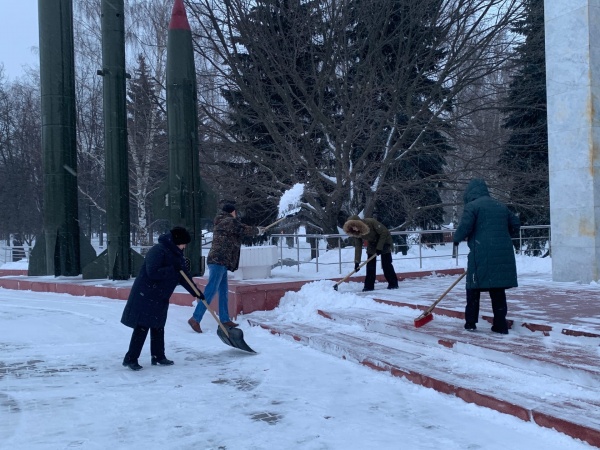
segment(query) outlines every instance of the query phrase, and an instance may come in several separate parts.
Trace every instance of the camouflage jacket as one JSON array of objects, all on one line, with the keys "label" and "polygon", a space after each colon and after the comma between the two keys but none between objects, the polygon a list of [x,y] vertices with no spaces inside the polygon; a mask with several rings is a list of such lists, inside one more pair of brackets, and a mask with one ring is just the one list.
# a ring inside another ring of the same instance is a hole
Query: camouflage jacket
[{"label": "camouflage jacket", "polygon": [[258,235],[258,228],[254,226],[245,225],[238,219],[226,212],[221,212],[216,217],[214,221],[213,238],[212,245],[207,258],[207,264],[214,264],[226,266],[228,270],[233,272],[238,269],[242,238],[246,236],[254,236]]}]

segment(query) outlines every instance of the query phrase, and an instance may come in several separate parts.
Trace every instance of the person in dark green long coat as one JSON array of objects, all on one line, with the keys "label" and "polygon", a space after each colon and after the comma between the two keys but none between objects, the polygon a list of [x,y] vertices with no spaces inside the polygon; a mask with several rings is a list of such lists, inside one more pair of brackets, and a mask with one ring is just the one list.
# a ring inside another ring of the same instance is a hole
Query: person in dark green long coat
[{"label": "person in dark green long coat", "polygon": [[506,320],[507,308],[505,289],[518,286],[514,247],[511,238],[520,228],[520,220],[504,204],[490,197],[487,185],[483,179],[472,179],[464,192],[464,209],[462,217],[453,237],[454,245],[458,246],[460,242],[466,239],[469,247],[466,288],[465,329],[475,331],[478,320],[480,296],[481,292],[489,292],[494,315],[492,331],[502,334],[509,334]]}]

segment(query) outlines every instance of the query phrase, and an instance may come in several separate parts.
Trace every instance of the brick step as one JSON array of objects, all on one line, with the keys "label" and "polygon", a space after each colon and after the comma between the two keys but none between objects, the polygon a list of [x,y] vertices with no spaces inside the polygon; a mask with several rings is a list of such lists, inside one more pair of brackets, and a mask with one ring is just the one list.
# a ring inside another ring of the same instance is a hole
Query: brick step
[{"label": "brick step", "polygon": [[[455,396],[465,401],[518,417],[522,420],[533,422],[543,427],[552,428],[600,448],[600,389],[577,383],[579,379],[566,380],[538,372],[537,367],[525,368],[515,367],[467,354],[459,353],[442,345],[432,346],[428,344],[362,330],[355,325],[349,326],[332,322],[330,326],[317,327],[312,324],[281,322],[272,319],[268,312],[256,312],[247,317],[249,324],[268,330],[273,334],[289,339],[325,353],[360,364],[378,371],[382,371],[443,393]],[[544,388],[540,395],[537,386]]]},{"label": "brick step", "polygon": [[574,337],[568,338],[559,335],[555,338],[524,330],[511,331],[509,335],[499,335],[491,332],[489,324],[484,327],[480,322],[477,332],[469,332],[463,329],[463,322],[455,319],[441,318],[432,321],[420,328],[414,327],[414,321],[390,312],[356,308],[349,310],[317,311],[322,316],[347,325],[361,324],[366,331],[379,333],[432,346],[443,346],[456,352],[510,365],[517,368],[536,371],[567,381],[576,380],[583,385],[594,387],[600,385],[600,352],[598,347],[589,345],[589,341]]},{"label": "brick step", "polygon": [[[552,332],[559,333],[570,336],[600,338],[600,334],[584,330],[577,327],[562,325],[553,325],[529,319],[512,317],[514,318],[508,320],[510,328],[522,327],[534,332],[540,332],[548,337]],[[425,311],[431,305],[424,305],[399,301],[380,298],[373,298],[372,300],[378,303],[399,307],[405,307],[420,311]],[[442,316],[464,320],[464,309],[460,310],[437,307],[433,309],[433,314]],[[480,318],[491,324],[494,317],[484,314]]]}]

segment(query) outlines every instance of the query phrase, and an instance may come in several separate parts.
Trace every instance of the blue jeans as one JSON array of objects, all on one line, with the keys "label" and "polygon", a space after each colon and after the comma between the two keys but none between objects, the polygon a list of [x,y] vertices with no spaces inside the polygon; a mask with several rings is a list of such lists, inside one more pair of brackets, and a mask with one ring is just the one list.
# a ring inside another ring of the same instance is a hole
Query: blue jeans
[{"label": "blue jeans", "polygon": [[[219,296],[219,318],[221,322],[226,322],[230,321],[228,310],[228,289],[227,270],[226,266],[214,264],[208,264],[209,274],[209,279],[206,287],[204,293],[206,301],[209,305],[217,292]],[[203,301],[198,300],[197,305],[193,314],[193,318],[200,323],[206,311],[206,308]]]}]

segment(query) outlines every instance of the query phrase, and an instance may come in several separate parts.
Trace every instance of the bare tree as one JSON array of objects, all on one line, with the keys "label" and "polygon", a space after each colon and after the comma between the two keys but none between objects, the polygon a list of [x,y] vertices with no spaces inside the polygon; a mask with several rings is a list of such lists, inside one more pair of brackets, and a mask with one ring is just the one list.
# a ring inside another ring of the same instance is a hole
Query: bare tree
[{"label": "bare tree", "polygon": [[152,196],[160,184],[164,181],[167,170],[166,122],[158,101],[156,83],[150,78],[144,58],[141,54],[138,58],[138,65],[129,84],[128,95],[128,146],[131,178],[130,187],[131,196],[135,207],[138,244],[149,245],[150,241],[149,231],[150,227],[149,215],[151,208]]},{"label": "bare tree", "polygon": [[105,221],[105,164],[102,78],[96,72],[102,68],[101,33],[101,13],[100,2],[87,0],[74,2],[74,35],[76,91],[75,95],[77,119],[76,128],[78,164],[78,180],[80,223],[81,230],[91,238],[94,230],[102,234]]},{"label": "bare tree", "polygon": [[[140,68],[140,57],[144,62],[144,81],[147,85],[146,99],[153,99],[141,106],[142,88],[139,84],[132,86],[132,81],[128,81],[129,95],[135,90],[134,97],[128,100],[128,150],[130,158],[130,195],[132,203],[130,222],[136,231],[138,243],[145,245],[152,244],[151,227],[151,196],[157,184],[157,177],[164,177],[166,145],[160,145],[160,136],[164,134],[164,128],[160,124],[165,111],[164,102],[164,86],[166,55],[166,39],[172,4],[172,0],[130,0],[125,2],[126,39],[126,65],[132,73]],[[81,0],[74,5],[75,31],[77,107],[78,117],[77,127],[79,160],[79,187],[83,205],[82,211],[91,211],[91,207],[102,216],[105,212],[105,194],[104,185],[105,159],[102,102],[102,79],[97,74],[97,70],[102,67],[101,53],[101,18],[100,3],[96,0]]]},{"label": "bare tree", "polygon": [[[204,0],[191,5],[195,23],[200,28],[198,52],[217,74],[215,90],[229,100],[227,108],[213,102],[200,104],[207,118],[204,130],[212,145],[202,155],[220,169],[213,171],[215,184],[231,189],[222,179],[236,185],[237,192],[249,192],[274,206],[284,190],[299,182],[306,186],[303,207],[311,221],[327,233],[336,232],[347,214],[362,212],[367,216],[393,204],[404,204],[403,217],[417,221],[423,212],[432,207],[433,191],[446,180],[440,168],[449,149],[443,132],[454,125],[450,112],[459,93],[503,67],[498,56],[509,51],[509,28],[522,12],[518,0],[378,0],[374,2],[334,1],[304,2],[226,0],[220,3]],[[437,167],[428,174],[427,164]]]},{"label": "bare tree", "polygon": [[508,133],[502,126],[504,115],[501,111],[509,84],[511,71],[505,53],[498,56],[500,67],[497,71],[487,74],[464,89],[456,96],[451,114],[453,127],[448,130],[449,141],[454,150],[449,154],[445,168],[446,181],[442,196],[446,209],[446,222],[457,223],[462,212],[463,200],[462,195],[469,181],[473,178],[484,178],[496,196],[506,203],[511,203],[507,194],[509,190],[506,178],[501,175],[501,169],[498,164],[503,145],[507,138]]},{"label": "bare tree", "polygon": [[43,194],[41,147],[41,128],[39,80],[27,77],[7,83],[0,72],[0,207],[3,212],[0,216],[0,230],[7,234],[17,234],[30,245],[35,235],[41,231],[42,215],[42,192]]}]

